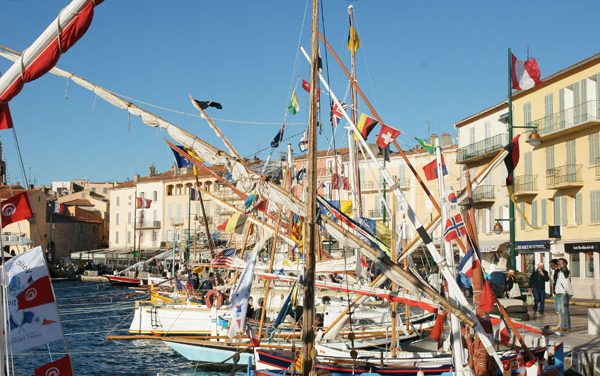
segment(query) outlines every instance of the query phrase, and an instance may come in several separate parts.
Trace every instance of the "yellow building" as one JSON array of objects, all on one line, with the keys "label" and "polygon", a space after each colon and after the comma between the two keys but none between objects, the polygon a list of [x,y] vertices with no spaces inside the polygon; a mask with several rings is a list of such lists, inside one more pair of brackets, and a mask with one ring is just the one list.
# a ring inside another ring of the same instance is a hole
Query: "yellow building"
[{"label": "yellow building", "polygon": [[[530,273],[539,261],[548,265],[549,258],[564,257],[569,261],[576,296],[582,298],[597,298],[600,294],[600,97],[600,53],[544,78],[541,83],[531,89],[513,93],[513,125],[518,126],[534,126],[541,137],[541,143],[534,147],[527,143],[528,131],[516,128],[514,133],[523,132],[520,144],[520,162],[515,171],[514,191],[517,206],[531,222],[531,226],[516,212],[516,248],[519,253],[517,260],[517,269]],[[457,123],[460,140],[476,133],[483,127],[486,119],[497,127],[503,120],[507,111],[507,103],[503,102]],[[506,171],[502,166],[493,175],[496,179],[496,194],[503,192],[503,197],[497,197],[496,201],[501,201],[502,209],[508,202],[506,187],[498,187],[498,177],[506,177]],[[548,237],[550,225],[560,226],[560,238]],[[507,217],[505,210],[491,212],[498,215],[490,221]],[[489,155],[493,155],[502,146],[498,145]],[[508,236],[505,231],[499,238],[507,240]],[[505,127],[498,135],[507,133]],[[503,223],[504,229],[508,229],[508,223]],[[470,167],[468,159],[465,166]]]}]

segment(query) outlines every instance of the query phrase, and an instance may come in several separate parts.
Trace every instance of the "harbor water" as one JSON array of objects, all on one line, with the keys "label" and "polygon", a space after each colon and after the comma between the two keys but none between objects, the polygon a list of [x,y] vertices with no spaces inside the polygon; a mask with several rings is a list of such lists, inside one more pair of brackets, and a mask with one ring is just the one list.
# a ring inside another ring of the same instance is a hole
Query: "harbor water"
[{"label": "harbor water", "polygon": [[[187,360],[159,341],[143,340],[112,341],[105,339],[106,335],[126,334],[133,315],[135,301],[142,297],[127,287],[112,287],[109,283],[98,284],[69,281],[53,282],[66,342],[71,358],[74,375],[156,375],[160,372],[165,375],[219,375],[219,373],[198,370],[195,363]],[[48,346],[40,347],[14,355],[15,375],[32,375],[35,368],[65,355],[64,344],[59,341]]]}]

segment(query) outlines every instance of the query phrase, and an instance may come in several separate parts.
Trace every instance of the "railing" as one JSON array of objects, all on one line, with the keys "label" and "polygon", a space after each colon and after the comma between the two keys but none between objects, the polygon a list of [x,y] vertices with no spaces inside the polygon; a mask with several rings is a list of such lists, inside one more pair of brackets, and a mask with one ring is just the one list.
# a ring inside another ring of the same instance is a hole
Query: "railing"
[{"label": "railing", "polygon": [[383,214],[381,210],[379,209],[368,210],[368,217],[371,218],[382,218],[383,216]]},{"label": "railing", "polygon": [[138,221],[136,227],[139,229],[157,229],[161,227],[161,221],[144,221],[142,222]]},{"label": "railing", "polygon": [[514,193],[525,192],[531,192],[537,190],[537,176],[533,175],[521,175],[516,177],[515,175],[513,189],[514,187]]},{"label": "railing", "polygon": [[538,133],[542,136],[562,130],[580,125],[590,121],[596,121],[600,120],[600,101],[596,100],[591,100],[570,108],[565,109],[561,111],[545,117],[535,120],[528,125],[538,127]]},{"label": "railing", "polygon": [[505,146],[508,141],[508,135],[505,133],[490,137],[458,149],[457,152],[457,163],[463,162],[467,160],[483,156],[498,150]]},{"label": "railing", "polygon": [[567,184],[583,184],[581,171],[583,166],[579,164],[568,164],[565,165],[549,169],[546,170],[546,179],[547,187],[550,188],[559,186]]},{"label": "railing", "polygon": [[495,186],[493,185],[483,185],[476,187],[473,192],[473,201],[476,202],[486,200],[494,200],[495,196],[495,189],[494,191]]}]

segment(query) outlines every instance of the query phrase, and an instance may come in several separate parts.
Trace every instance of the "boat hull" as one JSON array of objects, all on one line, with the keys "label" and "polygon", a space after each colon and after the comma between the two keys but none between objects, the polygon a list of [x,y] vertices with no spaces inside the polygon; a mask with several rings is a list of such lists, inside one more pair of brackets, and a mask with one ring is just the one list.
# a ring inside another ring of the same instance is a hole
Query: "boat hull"
[{"label": "boat hull", "polygon": [[163,342],[187,359],[195,362],[199,362],[202,369],[214,369],[218,370],[223,369],[230,370],[234,362],[234,354],[239,353],[239,359],[237,365],[244,368],[251,364],[253,358],[253,354],[251,350],[240,351],[235,347],[231,348],[205,345],[201,347],[202,351],[198,351],[199,346],[165,340]]},{"label": "boat hull", "polygon": [[105,275],[105,277],[109,280],[111,284],[116,285],[123,285],[138,286],[144,284],[144,282],[142,279],[130,277],[123,276],[109,275]]},{"label": "boat hull", "polygon": [[217,334],[218,330],[218,315],[223,315],[228,312],[222,310],[214,310],[201,306],[164,306],[148,304],[138,304],[135,309],[134,316],[129,329],[130,334],[165,336],[207,336]]}]

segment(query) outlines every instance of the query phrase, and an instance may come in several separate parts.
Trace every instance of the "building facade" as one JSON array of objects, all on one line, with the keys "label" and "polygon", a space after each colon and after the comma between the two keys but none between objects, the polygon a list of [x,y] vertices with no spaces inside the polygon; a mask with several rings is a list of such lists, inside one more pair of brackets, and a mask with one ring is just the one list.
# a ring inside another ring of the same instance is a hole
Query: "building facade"
[{"label": "building facade", "polygon": [[[600,53],[544,78],[535,88],[513,93],[513,125],[531,127],[539,133],[541,143],[534,147],[526,142],[531,129],[515,129],[515,134],[522,133],[520,145],[520,161],[515,171],[514,192],[516,207],[517,270],[530,273],[540,261],[548,267],[549,258],[565,257],[569,262],[576,297],[593,298],[600,296],[600,237],[597,233],[600,222]],[[492,154],[509,141],[499,135],[508,133],[502,122],[508,109],[507,103],[501,103],[461,121],[456,124],[459,135],[459,145],[477,150],[486,149],[478,145],[487,143],[494,146]],[[500,166],[490,179],[497,184],[495,192],[497,196],[490,207],[503,209],[495,211],[496,219],[508,219],[508,210],[503,208],[509,204],[503,180],[506,176],[506,170]],[[472,158],[465,161],[464,168],[470,168],[478,165]],[[490,123],[492,139],[485,137],[486,121]],[[549,234],[549,226],[554,226],[561,233]],[[508,233],[503,233],[501,238],[508,240]],[[492,141],[494,136],[499,136],[497,142]],[[504,229],[508,229],[508,223],[503,223]],[[474,141],[469,137],[475,133]]]}]

